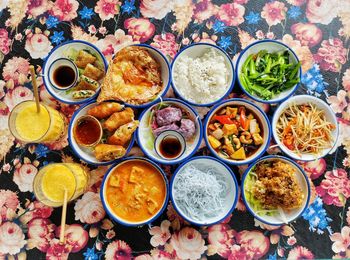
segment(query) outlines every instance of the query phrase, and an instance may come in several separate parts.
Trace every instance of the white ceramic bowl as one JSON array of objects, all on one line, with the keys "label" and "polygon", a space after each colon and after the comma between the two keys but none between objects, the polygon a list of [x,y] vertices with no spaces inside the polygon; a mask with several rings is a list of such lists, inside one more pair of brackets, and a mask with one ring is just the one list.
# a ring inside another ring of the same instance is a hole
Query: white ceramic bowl
[{"label": "white ceramic bowl", "polygon": [[[195,225],[202,226],[212,225],[222,221],[229,216],[235,208],[237,203],[238,197],[238,186],[236,178],[234,174],[230,168],[226,165],[217,159],[212,157],[206,156],[198,156],[190,159],[186,161],[179,166],[174,173],[170,182],[170,198],[175,210],[187,221]],[[216,173],[221,175],[225,178],[225,182],[228,188],[224,203],[222,212],[216,216],[205,220],[206,221],[200,221],[193,219],[189,216],[183,211],[181,209],[177,203],[177,199],[173,192],[174,186],[177,180],[177,176],[181,175],[183,170],[190,165],[196,166],[202,169],[212,168],[216,170]]]},{"label": "white ceramic bowl", "polygon": [[181,156],[171,160],[160,157],[157,153],[154,146],[155,140],[149,122],[150,117],[152,109],[159,105],[160,103],[155,104],[148,108],[143,111],[139,118],[140,124],[136,132],[137,142],[141,149],[147,157],[158,163],[163,164],[176,164],[180,163],[193,155],[197,150],[201,142],[202,138],[202,124],[200,119],[198,115],[194,109],[183,101],[175,99],[164,99],[162,103],[168,104],[172,104],[183,109],[184,110],[189,112],[191,118],[195,121],[196,131],[194,140],[191,142],[186,142],[186,148]]},{"label": "white ceramic bowl", "polygon": [[[336,116],[329,105],[322,100],[318,98],[308,95],[298,95],[291,98],[280,104],[274,114],[272,121],[272,132],[274,139],[276,143],[283,152],[288,156],[292,158],[297,160],[308,161],[317,160],[315,159],[321,158],[327,155],[333,148],[337,141],[339,130]],[[290,105],[295,104],[304,104],[309,103],[314,104],[318,108],[324,112],[327,120],[328,121],[336,126],[336,128],[333,132],[333,142],[330,148],[324,149],[321,153],[317,155],[305,154],[299,155],[288,149],[281,141],[278,137],[276,125],[281,115]]]},{"label": "white ceramic bowl", "polygon": [[[290,61],[296,63],[300,61],[297,56],[292,49],[283,43],[274,40],[270,40],[266,39],[267,40],[263,40],[257,41],[251,44],[244,49],[240,54],[237,61],[236,66],[236,74],[237,80],[240,86],[244,93],[253,99],[260,102],[265,103],[278,103],[283,101],[289,98],[296,91],[300,84],[299,82],[291,88],[282,92],[274,97],[273,99],[267,100],[262,99],[255,95],[250,94],[241,84],[239,76],[241,73],[242,66],[250,54],[256,54],[262,50],[266,50],[269,52],[275,52],[284,50],[288,50],[290,54]],[[302,73],[301,67],[298,72],[299,79]]]},{"label": "white ceramic bowl", "polygon": [[167,59],[162,53],[161,51],[156,48],[146,44],[136,44],[132,46],[137,46],[146,49],[149,53],[157,62],[160,66],[161,76],[162,82],[163,84],[162,89],[158,94],[156,98],[146,103],[138,105],[132,104],[125,102],[129,107],[136,108],[144,108],[149,106],[160,101],[161,99],[167,92],[170,87],[170,66]]},{"label": "white ceramic bowl", "polygon": [[[62,90],[66,90],[76,85],[76,84],[78,80],[78,76],[79,74],[78,69],[74,62],[69,59],[65,58],[58,58],[58,59],[52,62],[49,68],[48,73],[49,77],[48,78],[50,85],[56,89],[62,91]],[[75,76],[74,80],[70,85],[62,87],[55,84],[54,74],[56,69],[57,69],[62,66],[66,66],[70,68],[74,71]]]},{"label": "white ceramic bowl", "polygon": [[[195,106],[209,106],[213,105],[226,97],[231,91],[233,87],[235,82],[235,78],[234,67],[231,59],[225,51],[221,48],[215,45],[207,43],[197,43],[188,46],[180,51],[175,57],[171,65],[171,79],[173,88],[175,92],[180,98],[184,100],[188,103]],[[211,48],[216,50],[225,60],[226,66],[229,72],[228,77],[228,84],[225,91],[224,91],[222,96],[215,100],[211,102],[207,103],[197,103],[185,97],[182,93],[178,87],[177,83],[173,76],[174,72],[174,68],[179,65],[177,65],[179,58],[184,55],[189,57],[194,58],[200,57]]]},{"label": "white ceramic bowl", "polygon": [[92,101],[92,102],[89,103],[80,107],[79,109],[75,111],[71,119],[69,124],[68,135],[68,140],[69,144],[73,151],[79,158],[88,163],[94,165],[106,165],[111,164],[121,159],[122,158],[127,156],[131,149],[134,143],[135,136],[135,132],[132,136],[132,138],[126,148],[126,154],[122,157],[120,157],[110,161],[103,161],[103,162],[96,159],[93,152],[93,147],[87,147],[79,145],[76,141],[73,134],[75,125],[78,121],[81,116],[87,115],[87,111],[91,108],[96,106],[98,103]]},{"label": "white ceramic bowl", "polygon": [[91,43],[79,40],[74,40],[65,42],[60,45],[56,46],[49,54],[46,59],[44,63],[42,71],[43,75],[43,81],[46,88],[49,93],[54,97],[61,102],[69,104],[81,104],[92,100],[96,98],[99,92],[99,88],[96,94],[89,98],[76,100],[72,98],[72,94],[66,93],[66,91],[55,88],[49,79],[49,69],[54,61],[61,58],[67,58],[66,54],[69,49],[73,48],[78,51],[83,50],[88,50],[96,54],[100,61],[103,65],[105,73],[107,70],[107,62],[105,58],[98,48]]},{"label": "white ceramic bowl", "polygon": [[[206,117],[204,124],[204,138],[207,146],[213,155],[226,163],[234,165],[239,165],[248,164],[256,160],[263,155],[267,148],[270,142],[271,136],[271,126],[266,114],[259,107],[253,103],[244,99],[234,98],[232,99],[226,100],[215,106],[210,110]],[[251,156],[243,160],[239,160],[227,159],[220,156],[212,147],[209,142],[208,137],[207,130],[211,117],[219,110],[227,106],[239,106],[241,105],[252,111],[258,118],[263,132],[263,138],[264,142],[255,153]]]},{"label": "white ceramic bowl", "polygon": [[156,137],[154,145],[155,147],[155,149],[158,155],[159,156],[164,159],[166,159],[168,158],[162,155],[161,146],[162,141],[167,139],[168,138],[174,139],[178,141],[180,144],[180,150],[178,154],[179,155],[174,156],[173,160],[174,159],[176,159],[182,155],[186,149],[186,141],[183,135],[180,133],[176,131],[172,130],[168,130],[161,133]]},{"label": "white ceramic bowl", "polygon": [[[145,158],[137,157],[130,157],[123,160],[117,164],[110,167],[104,176],[101,186],[100,193],[101,200],[104,208],[108,214],[112,219],[125,226],[140,226],[151,223],[159,217],[163,212],[168,204],[169,196],[169,187],[167,178],[165,174],[160,167],[150,160]],[[153,214],[150,218],[144,221],[140,222],[131,222],[121,218],[115,214],[109,205],[106,198],[107,196],[106,191],[106,187],[111,174],[116,168],[122,164],[131,161],[142,161],[147,163],[153,167],[162,175],[165,185],[165,197],[162,205],[158,211]]]},{"label": "white ceramic bowl", "polygon": [[[303,214],[307,207],[310,199],[310,184],[308,178],[300,166],[293,161],[285,157],[280,156],[276,156],[270,155],[272,156],[265,156],[249,166],[249,167],[245,172],[242,178],[242,185],[241,183],[242,191],[242,199],[248,210],[255,218],[262,222],[266,224],[273,225],[279,225],[286,224],[291,222]],[[284,219],[278,214],[270,216],[266,215],[260,215],[255,212],[246,197],[245,182],[247,177],[250,173],[252,168],[253,167],[260,162],[267,161],[272,161],[274,160],[279,160],[292,166],[295,171],[296,175],[295,176],[298,183],[304,195],[304,198],[301,207],[288,211],[284,211],[286,219]]]}]

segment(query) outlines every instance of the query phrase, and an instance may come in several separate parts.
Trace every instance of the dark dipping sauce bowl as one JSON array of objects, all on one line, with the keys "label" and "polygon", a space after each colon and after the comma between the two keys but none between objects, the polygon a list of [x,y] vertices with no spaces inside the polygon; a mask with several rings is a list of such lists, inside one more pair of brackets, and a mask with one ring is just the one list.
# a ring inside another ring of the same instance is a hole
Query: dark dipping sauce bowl
[{"label": "dark dipping sauce bowl", "polygon": [[65,90],[69,89],[73,87],[77,84],[78,80],[79,73],[76,64],[72,61],[68,59],[64,58],[59,58],[52,63],[49,68],[49,80],[52,86],[57,89],[60,90]]},{"label": "dark dipping sauce bowl", "polygon": [[186,147],[186,143],[185,139],[182,134],[176,131],[170,130],[161,133],[156,139],[154,144],[156,153],[162,158],[168,160],[173,160],[179,158],[185,151]]},{"label": "dark dipping sauce bowl", "polygon": [[103,131],[102,126],[98,119],[92,116],[88,115],[84,115],[79,118],[74,126],[73,133],[74,138],[79,145],[87,147],[92,147],[98,144],[101,140],[103,135]]}]

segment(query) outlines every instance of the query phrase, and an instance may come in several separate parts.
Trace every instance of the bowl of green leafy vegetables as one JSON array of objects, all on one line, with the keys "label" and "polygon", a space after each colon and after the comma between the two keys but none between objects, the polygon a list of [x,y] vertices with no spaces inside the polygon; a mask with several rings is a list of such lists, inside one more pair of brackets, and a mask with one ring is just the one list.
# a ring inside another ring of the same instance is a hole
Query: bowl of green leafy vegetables
[{"label": "bowl of green leafy vegetables", "polygon": [[236,66],[236,77],[242,90],[244,91],[246,95],[257,101],[265,103],[278,103],[283,101],[290,97],[297,89],[299,85],[300,79],[302,73],[301,68],[301,64],[297,56],[290,47],[280,42],[273,40],[262,40],[253,43],[244,49],[239,56]]}]

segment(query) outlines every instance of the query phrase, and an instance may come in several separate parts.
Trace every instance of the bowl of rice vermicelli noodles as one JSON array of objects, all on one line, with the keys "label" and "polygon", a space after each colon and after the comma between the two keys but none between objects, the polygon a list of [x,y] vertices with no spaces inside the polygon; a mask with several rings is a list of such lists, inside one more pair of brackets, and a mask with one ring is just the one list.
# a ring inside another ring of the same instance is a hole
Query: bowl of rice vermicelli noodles
[{"label": "bowl of rice vermicelli noodles", "polygon": [[180,165],[173,174],[170,185],[170,197],[175,210],[187,221],[195,225],[211,225],[219,222],[225,219],[234,209],[236,205],[238,197],[238,185],[235,177],[230,168],[216,158],[205,156],[198,156],[190,159]]},{"label": "bowl of rice vermicelli noodles", "polygon": [[275,112],[272,122],[273,136],[277,144],[285,154],[292,158],[297,160],[308,161],[314,160],[325,156],[331,151],[337,141],[338,133],[338,126],[335,114],[331,109],[330,106],[323,101],[315,97],[307,95],[298,95],[300,96],[295,96],[282,103]]}]

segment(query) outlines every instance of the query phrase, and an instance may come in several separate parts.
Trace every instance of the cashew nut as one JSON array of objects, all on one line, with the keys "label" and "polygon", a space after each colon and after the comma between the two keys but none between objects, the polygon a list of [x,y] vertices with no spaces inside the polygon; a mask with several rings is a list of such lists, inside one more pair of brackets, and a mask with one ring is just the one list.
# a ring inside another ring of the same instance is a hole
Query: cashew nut
[{"label": "cashew nut", "polygon": [[239,149],[241,147],[241,143],[239,139],[236,137],[232,139],[234,144],[235,144],[235,149]]},{"label": "cashew nut", "polygon": [[250,133],[245,131],[245,132],[242,133],[240,137],[240,141],[245,144],[250,144],[254,141],[251,139],[251,135]]}]

